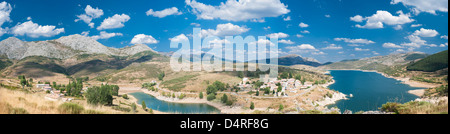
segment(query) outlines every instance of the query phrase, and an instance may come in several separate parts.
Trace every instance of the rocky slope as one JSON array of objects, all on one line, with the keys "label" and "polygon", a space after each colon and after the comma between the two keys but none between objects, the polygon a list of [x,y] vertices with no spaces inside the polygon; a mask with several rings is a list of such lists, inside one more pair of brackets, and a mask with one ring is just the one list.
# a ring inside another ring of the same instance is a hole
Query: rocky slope
[{"label": "rocky slope", "polygon": [[85,54],[101,54],[121,56],[130,56],[145,51],[149,51],[156,52],[152,50],[152,49],[145,45],[136,45],[119,49],[107,47],[93,39],[92,38],[83,36],[77,34],[75,35],[66,36],[55,40],[43,41],[26,42],[21,40],[14,37],[11,37],[0,42],[0,55],[4,55],[10,59],[20,60],[21,59],[32,56],[41,56],[50,58],[65,59],[78,55]]},{"label": "rocky slope", "polygon": [[422,59],[428,56],[427,54],[419,52],[412,52],[408,53],[398,54],[393,54],[385,56],[380,56],[355,60],[347,60],[330,64],[328,65],[321,66],[320,68],[327,69],[354,69],[373,70],[377,70],[377,68],[389,67],[399,65],[404,65],[420,59]]}]

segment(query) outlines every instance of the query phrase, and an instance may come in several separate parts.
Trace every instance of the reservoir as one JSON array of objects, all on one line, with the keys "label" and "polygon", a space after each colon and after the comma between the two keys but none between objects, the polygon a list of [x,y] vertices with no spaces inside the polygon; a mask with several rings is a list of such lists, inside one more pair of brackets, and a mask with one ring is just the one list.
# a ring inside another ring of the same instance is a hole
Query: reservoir
[{"label": "reservoir", "polygon": [[[332,69],[331,74],[336,82],[335,84],[329,86],[330,89],[338,91],[343,93],[347,95],[350,100],[342,100],[333,105],[328,106],[331,107],[338,107],[343,112],[346,110],[350,110],[354,112],[363,111],[374,111],[378,110],[384,104],[388,102],[392,102],[405,103],[416,99],[420,97],[408,93],[409,90],[416,90],[421,88],[415,88],[408,85],[404,84],[400,81],[395,79],[385,77],[379,73],[373,72],[353,71],[341,70],[337,71],[333,70]],[[348,96],[352,93],[353,97]]]},{"label": "reservoir", "polygon": [[129,95],[133,95],[138,101],[136,103],[141,104],[144,100],[147,107],[152,109],[155,110],[168,113],[185,114],[219,114],[220,110],[214,107],[207,104],[194,104],[176,103],[168,102],[160,100],[155,97],[145,93],[141,92],[135,92],[137,93],[132,93]]}]

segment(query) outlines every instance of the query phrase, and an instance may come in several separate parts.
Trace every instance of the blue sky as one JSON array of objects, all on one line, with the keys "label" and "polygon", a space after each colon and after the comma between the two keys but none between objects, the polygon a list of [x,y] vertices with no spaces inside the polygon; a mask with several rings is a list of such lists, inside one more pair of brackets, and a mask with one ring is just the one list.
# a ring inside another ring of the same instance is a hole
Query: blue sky
[{"label": "blue sky", "polygon": [[[199,27],[205,30],[205,34],[221,36],[229,35],[256,36],[264,36],[277,33],[284,43],[279,43],[280,55],[296,54],[317,59],[321,62],[336,61],[347,59],[353,59],[413,51],[418,51],[431,54],[448,49],[448,0],[429,0],[425,2],[418,0],[213,0],[80,0],[8,0],[0,1],[0,40],[13,36],[26,41],[51,40],[74,34],[82,34],[93,37],[106,46],[120,48],[138,43],[145,44],[158,51],[169,52],[178,50],[170,48],[170,40],[185,34],[189,39],[194,27]],[[83,20],[93,19],[87,23]],[[87,12],[88,4],[91,10]],[[88,18],[78,17],[82,15]],[[154,12],[149,12],[150,8]]]}]

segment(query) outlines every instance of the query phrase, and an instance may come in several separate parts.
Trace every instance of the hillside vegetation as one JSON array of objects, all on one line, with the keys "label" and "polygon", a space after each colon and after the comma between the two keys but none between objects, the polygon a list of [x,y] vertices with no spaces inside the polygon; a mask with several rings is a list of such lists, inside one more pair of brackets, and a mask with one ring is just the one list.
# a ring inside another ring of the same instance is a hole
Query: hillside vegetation
[{"label": "hillside vegetation", "polygon": [[423,59],[408,66],[407,69],[410,71],[418,71],[433,72],[447,68],[448,68],[448,50],[441,52],[427,57]]}]

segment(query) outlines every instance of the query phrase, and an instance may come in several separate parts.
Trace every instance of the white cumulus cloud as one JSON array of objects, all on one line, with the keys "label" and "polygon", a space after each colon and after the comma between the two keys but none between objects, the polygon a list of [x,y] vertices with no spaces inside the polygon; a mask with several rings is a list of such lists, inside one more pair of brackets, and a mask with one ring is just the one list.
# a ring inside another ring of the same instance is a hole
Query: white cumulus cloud
[{"label": "white cumulus cloud", "polygon": [[201,33],[202,36],[201,37],[213,36],[217,36],[221,37],[226,36],[230,36],[239,35],[243,33],[248,32],[250,29],[245,26],[241,26],[230,24],[232,23],[229,23],[225,24],[221,24],[217,25],[216,29],[212,29],[202,30]]},{"label": "white cumulus cloud", "polygon": [[136,35],[135,35],[131,42],[131,44],[157,44],[159,41],[155,39],[155,38],[150,35],[140,34]]},{"label": "white cumulus cloud", "polygon": [[335,44],[330,44],[330,45],[322,49],[327,50],[340,50],[344,48],[341,46],[339,46]]},{"label": "white cumulus cloud", "polygon": [[333,40],[338,41],[343,41],[347,43],[358,44],[373,44],[376,42],[366,39],[357,39],[341,38],[336,38]]},{"label": "white cumulus cloud", "polygon": [[93,19],[100,18],[104,13],[102,9],[97,8],[93,8],[89,5],[87,5],[85,9],[85,14],[77,15],[78,19],[75,20],[75,22],[77,22],[81,20],[87,24],[92,28],[94,28],[94,25],[96,24],[92,23],[92,21]]},{"label": "white cumulus cloud", "polygon": [[293,45],[291,44],[295,44],[296,43],[290,40],[280,40],[279,43]]},{"label": "white cumulus cloud", "polygon": [[180,42],[189,40],[189,39],[185,34],[181,34],[179,35],[169,39],[170,40],[173,42]]},{"label": "white cumulus cloud", "polygon": [[365,49],[359,48],[355,48],[355,51],[370,51],[370,49]]},{"label": "white cumulus cloud", "polygon": [[397,45],[393,43],[384,43],[383,46],[385,48],[404,48],[401,46]]},{"label": "white cumulus cloud", "polygon": [[437,11],[444,12],[448,12],[448,0],[392,0],[391,3],[392,4],[397,4],[401,3],[406,6],[408,7],[412,7],[412,10],[417,14],[422,13],[420,12],[425,12],[433,14],[436,14]]},{"label": "white cumulus cloud", "polygon": [[209,20],[218,19],[230,21],[239,21],[258,20],[262,20],[267,17],[277,17],[288,13],[291,11],[286,7],[288,6],[284,4],[279,0],[227,0],[224,4],[223,2],[217,6],[208,5],[203,3],[198,2],[195,0],[185,0],[186,5],[192,8],[191,12],[196,15],[197,15],[198,19],[202,19]]},{"label": "white cumulus cloud", "polygon": [[43,26],[36,23],[33,23],[30,19],[30,21],[25,22],[17,25],[11,29],[11,33],[15,35],[16,36],[27,36],[32,38],[47,37],[51,37],[59,34],[64,32],[64,28],[56,28],[56,26],[49,25]]},{"label": "white cumulus cloud", "polygon": [[130,16],[129,16],[125,14],[120,15],[116,14],[115,15],[104,20],[101,24],[97,29],[97,30],[112,29],[121,28],[125,26],[124,23],[130,20]]},{"label": "white cumulus cloud", "polygon": [[302,28],[306,28],[310,26],[309,25],[302,22],[303,23],[301,23],[298,25]]},{"label": "white cumulus cloud", "polygon": [[146,13],[147,16],[150,16],[151,15],[155,17],[163,18],[167,16],[174,15],[181,15],[182,13],[183,12],[179,12],[178,8],[174,7],[170,8],[168,8],[161,11],[155,11],[152,9],[148,10]]},{"label": "white cumulus cloud", "polygon": [[285,38],[289,37],[289,35],[285,33],[280,32],[278,33],[274,33],[266,35],[267,37],[272,38],[277,38],[282,39],[280,38]]},{"label": "white cumulus cloud", "polygon": [[359,28],[372,29],[377,29],[384,28],[384,25],[391,25],[395,26],[402,25],[404,24],[413,22],[415,20],[410,18],[410,15],[404,14],[403,12],[399,11],[397,12],[398,16],[395,16],[390,13],[387,11],[378,10],[377,13],[371,16],[363,18],[362,16],[358,15],[354,17],[351,18],[352,21],[359,22],[363,22],[365,19],[366,23],[367,24],[363,25],[358,24],[355,26]]},{"label": "white cumulus cloud", "polygon": [[4,1],[0,3],[0,36],[1,36],[6,33],[6,29],[5,31],[1,26],[6,22],[10,22],[11,21],[10,16],[10,14],[12,10],[12,8],[10,4]]},{"label": "white cumulus cloud", "polygon": [[420,30],[416,30],[414,33],[414,35],[422,37],[435,37],[440,34],[435,30],[431,29],[427,29],[421,28]]},{"label": "white cumulus cloud", "polygon": [[91,36],[92,39],[96,40],[103,39],[107,39],[118,36],[123,36],[123,34],[121,33],[110,33],[103,31],[99,33],[101,34],[99,35]]}]

